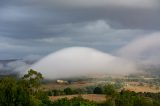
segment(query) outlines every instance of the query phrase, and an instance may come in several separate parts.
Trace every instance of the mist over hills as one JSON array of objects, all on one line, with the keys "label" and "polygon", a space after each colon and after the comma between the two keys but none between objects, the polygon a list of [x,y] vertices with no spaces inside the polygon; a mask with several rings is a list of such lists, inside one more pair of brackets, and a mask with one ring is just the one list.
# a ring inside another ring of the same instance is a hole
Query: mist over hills
[{"label": "mist over hills", "polygon": [[28,56],[22,59],[18,59],[0,60],[0,76],[25,74],[24,73],[31,68],[42,73],[47,78],[57,78],[62,77],[66,78],[75,76],[79,76],[89,74],[95,73],[114,74],[132,74],[137,73],[140,71],[146,73],[150,75],[160,75],[160,65],[147,64],[138,64],[130,60],[124,59],[120,57],[118,57],[105,53],[102,52],[95,49],[83,47],[72,47],[68,48],[62,49],[47,56],[43,58],[39,56]]},{"label": "mist over hills", "polygon": [[22,72],[26,71],[29,67],[37,61],[36,59],[34,60],[33,61],[33,57],[30,61],[28,57],[28,59],[24,58],[25,59],[14,59],[0,60],[0,76],[4,76],[11,75],[12,76],[13,74],[13,76],[21,74],[21,72]]},{"label": "mist over hills", "polygon": [[145,72],[151,75],[155,75],[160,76],[160,65],[155,65],[151,64],[153,65],[142,65],[141,67],[144,71]]}]

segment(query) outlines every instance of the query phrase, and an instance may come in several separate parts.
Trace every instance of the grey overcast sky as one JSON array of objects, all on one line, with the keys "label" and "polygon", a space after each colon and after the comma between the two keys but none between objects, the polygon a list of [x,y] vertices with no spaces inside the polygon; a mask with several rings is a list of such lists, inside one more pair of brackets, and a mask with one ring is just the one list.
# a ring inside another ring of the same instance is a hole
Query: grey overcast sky
[{"label": "grey overcast sky", "polygon": [[160,0],[0,0],[0,59],[22,58],[31,55],[41,55],[43,56],[60,49],[68,47],[77,46],[89,47],[97,49],[104,52],[109,53],[113,55],[118,55],[129,58],[133,59],[140,58],[145,58],[145,62],[153,61],[158,64],[160,57]]}]

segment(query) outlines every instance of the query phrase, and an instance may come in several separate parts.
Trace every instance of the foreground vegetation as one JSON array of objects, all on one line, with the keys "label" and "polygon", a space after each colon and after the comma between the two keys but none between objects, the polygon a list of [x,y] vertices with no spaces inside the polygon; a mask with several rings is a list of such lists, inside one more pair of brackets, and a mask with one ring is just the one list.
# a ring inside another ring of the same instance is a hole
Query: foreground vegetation
[{"label": "foreground vegetation", "polygon": [[[116,91],[114,86],[110,84],[106,84],[108,85],[94,87],[94,88],[85,92],[86,93],[103,94],[107,95],[105,101],[100,103],[100,102],[91,101],[84,99],[81,95],[84,92],[80,89],[76,89],[76,90],[69,88],[67,88],[62,91],[56,90],[50,91],[46,91],[40,88],[41,82],[43,78],[42,74],[37,72],[33,70],[31,70],[27,72],[29,73],[18,79],[10,77],[7,77],[0,79],[0,106],[160,106],[160,93],[136,93],[132,91],[133,92],[130,91],[122,90],[119,92]],[[80,96],[76,97],[74,97],[70,99],[68,98],[64,98],[57,100],[51,101],[48,96],[65,95],[73,95],[71,94],[77,94]]]}]

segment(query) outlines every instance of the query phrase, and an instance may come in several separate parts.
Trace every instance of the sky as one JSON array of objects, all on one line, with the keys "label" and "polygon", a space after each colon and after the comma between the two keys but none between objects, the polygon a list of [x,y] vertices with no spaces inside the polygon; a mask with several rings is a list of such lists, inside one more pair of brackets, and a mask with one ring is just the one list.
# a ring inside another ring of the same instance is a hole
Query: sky
[{"label": "sky", "polygon": [[7,59],[20,59],[28,57],[42,57],[47,55],[58,50],[69,47],[87,47],[96,49],[112,55],[130,59],[134,61],[139,61],[146,64],[159,64],[160,56],[159,51],[160,53],[160,1],[158,0],[94,0],[0,0],[0,60]]}]

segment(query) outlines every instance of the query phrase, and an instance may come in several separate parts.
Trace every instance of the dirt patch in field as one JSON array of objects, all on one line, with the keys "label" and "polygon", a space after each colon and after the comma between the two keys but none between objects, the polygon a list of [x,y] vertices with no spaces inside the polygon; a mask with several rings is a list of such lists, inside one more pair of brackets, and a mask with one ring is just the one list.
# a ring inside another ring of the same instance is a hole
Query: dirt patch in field
[{"label": "dirt patch in field", "polygon": [[[106,100],[106,96],[105,95],[95,94],[83,94],[80,96],[83,96],[81,97],[90,101],[98,102],[101,103],[99,102],[104,102]],[[64,96],[52,96],[48,97],[51,98],[49,99],[53,101],[64,98],[72,99],[74,97],[78,97],[79,95],[66,95]],[[108,96],[108,98],[109,98],[109,97]]]},{"label": "dirt patch in field", "polygon": [[74,89],[79,88],[84,88],[88,86],[93,86],[97,84],[89,82],[88,82],[86,83],[81,83],[67,84],[59,84],[55,83],[45,84],[41,86],[43,88],[47,90],[51,90],[55,89],[62,90],[65,88],[69,87]]},{"label": "dirt patch in field", "polygon": [[155,93],[160,92],[160,90],[156,90],[155,88],[146,86],[127,86],[125,87],[124,88],[124,89],[137,92],[151,92]]}]

